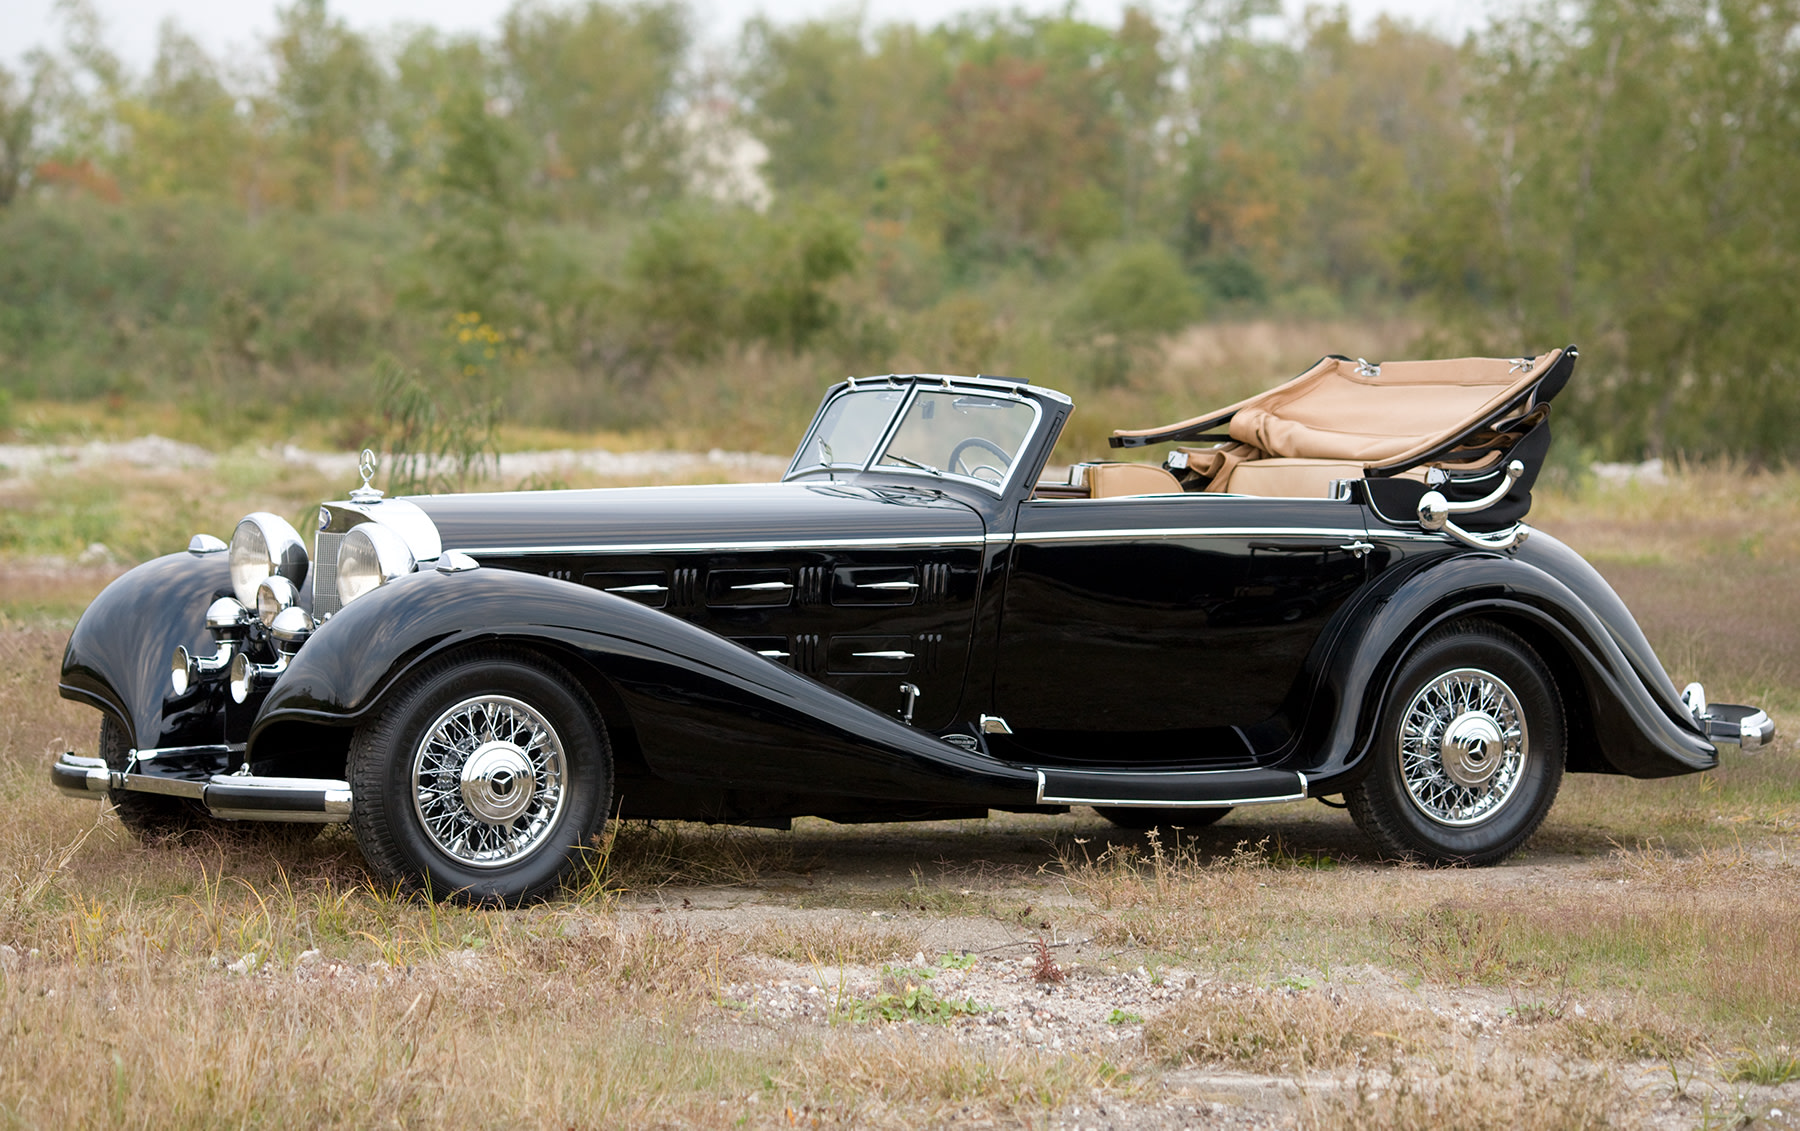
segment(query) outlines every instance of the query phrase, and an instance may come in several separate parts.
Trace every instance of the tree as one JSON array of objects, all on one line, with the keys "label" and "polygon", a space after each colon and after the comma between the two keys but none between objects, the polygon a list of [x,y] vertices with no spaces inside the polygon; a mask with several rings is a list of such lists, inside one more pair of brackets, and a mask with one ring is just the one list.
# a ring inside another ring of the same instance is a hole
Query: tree
[{"label": "tree", "polygon": [[28,60],[31,70],[29,77],[22,80],[0,65],[0,209],[10,205],[27,183],[27,179],[37,159],[45,106],[48,61],[40,54]]},{"label": "tree", "polygon": [[689,15],[677,0],[617,7],[593,0],[566,9],[520,0],[505,17],[501,40],[509,91],[520,123],[537,147],[535,180],[564,216],[590,216],[660,200],[681,191],[681,131],[675,118],[681,65],[690,43]]},{"label": "tree", "polygon": [[327,0],[297,0],[277,13],[278,31],[271,45],[276,69],[273,98],[284,121],[293,162],[292,179],[297,201],[304,207],[316,207],[327,199],[339,211],[351,206],[357,179],[367,180],[374,172],[372,138],[386,79],[369,43],[328,11]]}]

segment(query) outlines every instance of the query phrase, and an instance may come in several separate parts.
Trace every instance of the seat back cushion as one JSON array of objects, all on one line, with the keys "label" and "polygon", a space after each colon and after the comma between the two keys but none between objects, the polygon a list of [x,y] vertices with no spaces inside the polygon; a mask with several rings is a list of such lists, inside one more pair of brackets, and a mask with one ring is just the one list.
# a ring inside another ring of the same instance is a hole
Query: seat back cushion
[{"label": "seat back cushion", "polygon": [[1082,466],[1090,498],[1116,497],[1151,494],[1182,494],[1182,488],[1176,477],[1169,471],[1157,465],[1134,463],[1090,463]]},{"label": "seat back cushion", "polygon": [[[1359,461],[1291,458],[1271,458],[1240,463],[1233,468],[1224,483],[1209,485],[1208,491],[1269,497],[1298,498],[1329,498],[1332,480],[1363,478],[1363,466]],[[1424,481],[1424,471],[1416,468],[1397,477]]]}]

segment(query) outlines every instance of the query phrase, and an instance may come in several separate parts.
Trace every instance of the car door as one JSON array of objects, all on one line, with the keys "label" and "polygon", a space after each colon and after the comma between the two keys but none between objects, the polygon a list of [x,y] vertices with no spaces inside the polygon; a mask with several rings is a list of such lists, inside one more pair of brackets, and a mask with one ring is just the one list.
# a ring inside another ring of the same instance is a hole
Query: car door
[{"label": "car door", "polygon": [[993,697],[1017,744],[1038,757],[1080,763],[1248,765],[1267,742],[1255,732],[1275,726],[1305,661],[1335,611],[1366,580],[1366,531],[1360,508],[1348,502],[1193,494],[1093,500],[1029,500],[1018,511],[1004,597]]}]

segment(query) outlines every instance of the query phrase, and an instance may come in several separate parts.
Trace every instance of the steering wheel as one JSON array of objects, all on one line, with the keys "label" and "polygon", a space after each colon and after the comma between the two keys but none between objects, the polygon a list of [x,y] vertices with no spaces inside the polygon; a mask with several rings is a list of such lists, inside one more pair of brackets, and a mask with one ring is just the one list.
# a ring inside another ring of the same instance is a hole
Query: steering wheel
[{"label": "steering wheel", "polygon": [[973,478],[986,478],[978,473],[985,471],[993,474],[992,482],[997,485],[1005,479],[1004,469],[987,464],[968,464],[963,461],[964,453],[971,447],[983,449],[1009,466],[1012,456],[994,443],[980,436],[970,436],[954,446],[947,461],[952,472],[966,475]]}]

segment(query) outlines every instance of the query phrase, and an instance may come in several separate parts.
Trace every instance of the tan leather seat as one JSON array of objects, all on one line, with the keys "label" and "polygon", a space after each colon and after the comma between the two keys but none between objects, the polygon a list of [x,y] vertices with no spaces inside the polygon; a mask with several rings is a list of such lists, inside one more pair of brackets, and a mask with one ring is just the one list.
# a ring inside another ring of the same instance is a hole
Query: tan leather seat
[{"label": "tan leather seat", "polygon": [[1098,498],[1182,493],[1182,488],[1176,477],[1169,471],[1157,465],[1134,463],[1091,463],[1079,465],[1089,490],[1088,497]]},{"label": "tan leather seat", "polygon": [[[1268,497],[1321,498],[1329,496],[1331,481],[1363,478],[1364,465],[1354,461],[1295,458],[1271,458],[1240,463],[1231,470],[1222,492]],[[1421,469],[1403,473],[1397,477],[1423,481],[1425,472]]]}]

